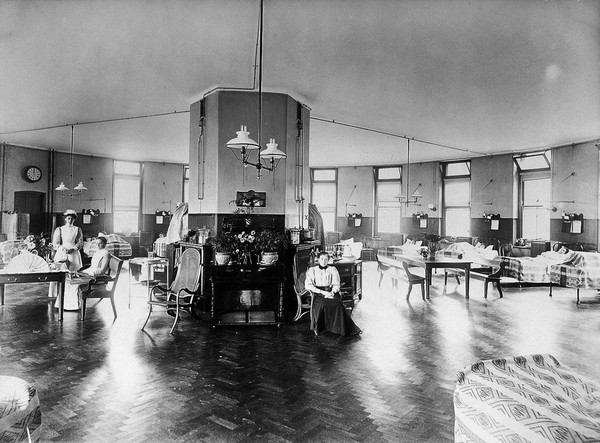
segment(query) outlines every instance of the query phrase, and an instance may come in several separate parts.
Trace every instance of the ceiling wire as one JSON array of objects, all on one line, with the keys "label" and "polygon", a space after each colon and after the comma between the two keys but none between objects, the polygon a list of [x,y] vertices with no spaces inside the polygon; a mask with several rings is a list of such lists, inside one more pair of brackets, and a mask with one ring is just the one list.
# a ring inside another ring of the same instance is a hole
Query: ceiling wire
[{"label": "ceiling wire", "polygon": [[138,119],[155,117],[179,114],[185,113],[189,113],[189,110],[183,110],[179,111],[176,111],[152,114],[148,114],[136,116],[116,118],[99,120],[79,122],[75,122],[57,125],[42,127],[20,130],[0,132],[0,135],[5,135],[29,132],[53,129],[61,128],[65,127],[74,126],[103,123],[123,121]]},{"label": "ceiling wire", "polygon": [[326,119],[324,118],[311,116],[310,119],[343,126],[361,130],[403,139],[416,141],[417,142],[434,146],[440,147],[457,151],[481,155],[486,156],[490,156],[491,154],[452,146],[426,140],[422,139],[375,129],[353,124],[340,122],[332,119]]}]

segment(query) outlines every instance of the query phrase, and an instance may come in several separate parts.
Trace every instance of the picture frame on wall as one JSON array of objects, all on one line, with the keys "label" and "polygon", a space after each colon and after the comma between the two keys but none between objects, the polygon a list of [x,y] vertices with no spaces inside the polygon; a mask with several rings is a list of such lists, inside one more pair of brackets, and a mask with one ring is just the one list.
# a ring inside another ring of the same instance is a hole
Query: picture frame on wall
[{"label": "picture frame on wall", "polygon": [[266,207],[267,200],[266,196],[266,192],[257,192],[253,190],[249,190],[247,191],[236,191],[236,197],[235,202],[237,207]]}]

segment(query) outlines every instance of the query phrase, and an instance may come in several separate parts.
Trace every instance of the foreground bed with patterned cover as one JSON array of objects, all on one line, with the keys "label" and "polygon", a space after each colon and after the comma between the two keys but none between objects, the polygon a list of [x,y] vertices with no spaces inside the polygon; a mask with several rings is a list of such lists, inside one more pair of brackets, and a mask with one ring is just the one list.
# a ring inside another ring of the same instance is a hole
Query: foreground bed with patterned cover
[{"label": "foreground bed with patterned cover", "polygon": [[600,384],[588,379],[563,366],[550,354],[535,355],[480,361],[459,371],[454,396],[455,422],[455,442],[600,442]]},{"label": "foreground bed with patterned cover", "polygon": [[27,441],[36,442],[40,440],[42,417],[39,400],[36,389],[25,381],[17,377],[0,375],[0,442],[20,442]]}]

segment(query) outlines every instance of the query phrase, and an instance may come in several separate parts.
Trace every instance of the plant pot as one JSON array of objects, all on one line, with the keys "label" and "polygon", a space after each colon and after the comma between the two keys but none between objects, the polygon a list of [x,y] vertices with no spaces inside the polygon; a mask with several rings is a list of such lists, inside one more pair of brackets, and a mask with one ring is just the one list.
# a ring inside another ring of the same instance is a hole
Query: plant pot
[{"label": "plant pot", "polygon": [[229,252],[216,252],[215,255],[215,263],[218,265],[224,265],[228,264],[231,258],[231,253]]},{"label": "plant pot", "polygon": [[268,265],[276,263],[278,260],[278,252],[263,252],[262,255],[261,260],[261,264],[264,264]]}]

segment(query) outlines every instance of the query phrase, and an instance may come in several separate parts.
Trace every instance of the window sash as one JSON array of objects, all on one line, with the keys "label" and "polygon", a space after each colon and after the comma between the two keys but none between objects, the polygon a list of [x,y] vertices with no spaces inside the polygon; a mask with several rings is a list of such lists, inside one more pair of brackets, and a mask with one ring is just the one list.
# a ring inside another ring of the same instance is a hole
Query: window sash
[{"label": "window sash", "polygon": [[470,161],[462,161],[458,162],[451,162],[445,163],[443,168],[444,172],[444,178],[448,178],[452,177],[456,178],[463,177],[470,177],[471,173],[470,165]]},{"label": "window sash", "polygon": [[402,177],[402,166],[395,166],[393,167],[379,167],[375,168],[375,173],[376,181],[382,182],[383,181],[401,181]]},{"label": "window sash", "polygon": [[541,153],[526,154],[514,157],[513,156],[513,160],[517,166],[520,171],[533,171],[550,170],[551,166],[551,150],[546,151]]},{"label": "window sash", "polygon": [[312,182],[337,182],[337,169],[312,169]]},{"label": "window sash", "polygon": [[114,165],[114,173],[117,175],[124,175],[141,176],[141,164],[137,162],[133,162],[121,161],[115,160]]}]

